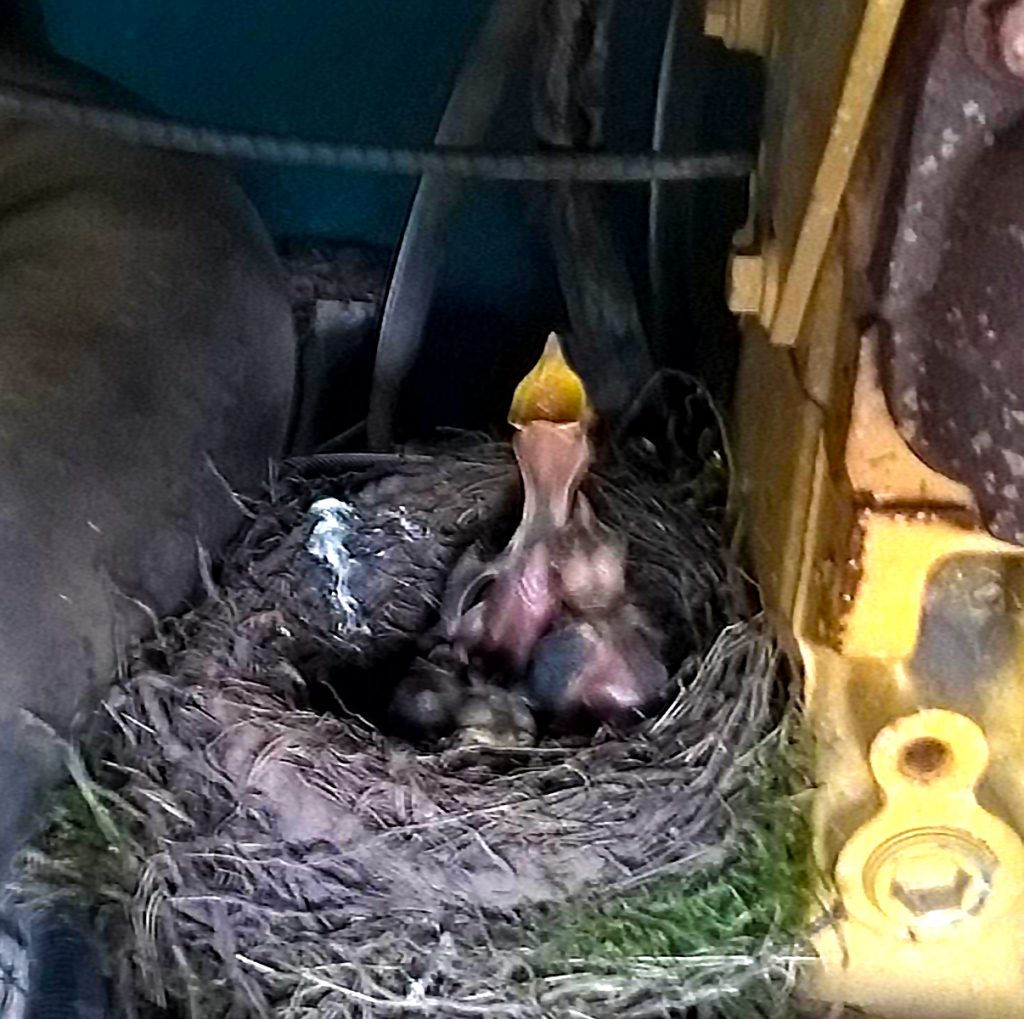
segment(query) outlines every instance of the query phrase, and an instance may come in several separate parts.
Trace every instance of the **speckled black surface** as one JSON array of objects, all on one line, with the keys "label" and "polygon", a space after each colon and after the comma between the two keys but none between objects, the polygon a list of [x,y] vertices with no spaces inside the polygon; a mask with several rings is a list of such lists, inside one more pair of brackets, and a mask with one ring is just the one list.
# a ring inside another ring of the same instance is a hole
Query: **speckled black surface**
[{"label": "speckled black surface", "polygon": [[948,0],[921,6],[902,37],[903,60],[914,65],[901,84],[915,92],[895,163],[901,168],[891,190],[883,231],[889,233],[877,255],[880,307],[887,327],[882,331],[882,372],[890,409],[902,435],[925,463],[971,487],[990,531],[1009,542],[1024,543],[1024,297],[1024,83],[1001,73],[988,62],[977,35],[987,30],[979,2]]}]

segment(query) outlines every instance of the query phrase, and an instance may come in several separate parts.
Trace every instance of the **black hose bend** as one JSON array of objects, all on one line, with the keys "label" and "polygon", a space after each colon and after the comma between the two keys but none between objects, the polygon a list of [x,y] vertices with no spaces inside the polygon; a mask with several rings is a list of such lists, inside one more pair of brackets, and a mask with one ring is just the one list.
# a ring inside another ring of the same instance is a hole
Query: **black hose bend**
[{"label": "black hose bend", "polygon": [[86,915],[69,907],[58,906],[35,912],[28,922],[29,963],[28,972],[28,989],[24,1019],[106,1019],[108,1012],[107,992],[101,969],[100,954],[96,938]]}]

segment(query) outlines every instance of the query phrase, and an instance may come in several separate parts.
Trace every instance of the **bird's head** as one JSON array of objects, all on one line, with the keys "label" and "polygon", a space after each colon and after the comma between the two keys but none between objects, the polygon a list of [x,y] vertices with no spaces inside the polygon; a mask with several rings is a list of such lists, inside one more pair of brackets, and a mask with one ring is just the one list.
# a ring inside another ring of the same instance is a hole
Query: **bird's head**
[{"label": "bird's head", "polygon": [[552,332],[548,337],[540,358],[527,375],[520,381],[514,393],[508,416],[509,423],[515,428],[521,430],[536,422],[569,425],[579,424],[586,430],[593,423],[594,415],[583,381],[566,360],[558,335]]},{"label": "bird's head", "polygon": [[594,416],[583,382],[567,362],[557,335],[551,334],[537,363],[516,388],[507,419],[517,431],[512,442],[524,483],[524,509],[522,522],[513,541],[514,546],[521,547],[542,539],[565,527],[571,517],[576,492],[591,463],[592,451],[588,433]]}]

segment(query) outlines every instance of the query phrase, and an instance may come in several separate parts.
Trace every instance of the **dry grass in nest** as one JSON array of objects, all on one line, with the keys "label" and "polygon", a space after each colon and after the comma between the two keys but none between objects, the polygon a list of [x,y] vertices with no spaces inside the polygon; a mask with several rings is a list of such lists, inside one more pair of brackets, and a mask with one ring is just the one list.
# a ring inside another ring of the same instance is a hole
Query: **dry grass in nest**
[{"label": "dry grass in nest", "polygon": [[[749,989],[768,990],[768,1004],[781,1000],[800,958],[791,951],[807,889],[787,783],[790,740],[779,731],[777,650],[764,620],[749,611],[744,590],[693,495],[692,477],[681,482],[621,463],[600,473],[590,488],[598,513],[629,538],[633,587],[662,622],[675,621],[673,648],[678,693],[661,715],[637,731],[559,743],[549,738],[533,749],[416,751],[339,706],[325,714],[322,685],[332,681],[341,706],[349,683],[373,683],[385,668],[381,655],[412,654],[402,619],[427,620],[454,556],[483,533],[508,499],[511,467],[505,449],[489,446],[342,476],[280,479],[198,611],[161,628],[108,700],[45,838],[22,862],[23,897],[76,897],[97,913],[124,1015],[332,1017],[635,1016],[678,1014],[689,1006],[722,1008]],[[342,494],[360,508],[369,541],[396,495],[433,553],[420,557],[414,540],[382,577],[394,587],[361,633],[339,634],[311,599],[307,571],[300,567],[305,508],[320,494]]]}]

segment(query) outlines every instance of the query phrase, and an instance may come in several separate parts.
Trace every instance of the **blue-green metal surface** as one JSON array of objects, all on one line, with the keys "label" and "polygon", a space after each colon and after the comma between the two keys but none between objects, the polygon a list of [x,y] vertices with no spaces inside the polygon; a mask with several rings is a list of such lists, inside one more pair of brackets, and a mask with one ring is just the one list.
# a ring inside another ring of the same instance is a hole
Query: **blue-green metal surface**
[{"label": "blue-green metal surface", "polygon": [[[124,84],[168,113],[221,125],[380,144],[429,145],[462,57],[486,9],[488,0],[8,0],[7,6],[38,37],[55,50]],[[242,166],[242,178],[274,233],[338,237],[392,246],[401,232],[412,190],[410,180],[299,169]],[[451,265],[460,285],[491,299],[510,289],[529,299],[540,282],[517,192],[500,187],[475,191],[452,239]],[[619,15],[627,50],[612,65],[619,102],[609,116],[616,144],[642,149],[649,145],[654,83],[668,0],[630,0]]]},{"label": "blue-green metal surface", "polygon": [[[22,0],[22,9],[36,6],[48,43],[63,55],[79,61],[129,87],[167,112],[215,124],[383,144],[429,144],[462,54],[486,5],[476,0],[102,0]],[[402,226],[411,188],[409,180],[246,166],[244,178],[274,232],[343,236],[390,244]]]},{"label": "blue-green metal surface", "polygon": [[[0,20],[16,24],[28,37],[123,84],[165,112],[221,126],[258,129],[346,141],[413,146],[430,144],[464,53],[490,0],[0,0]],[[488,376],[516,368],[499,362],[506,355],[526,364],[534,351],[507,352],[502,345],[563,324],[561,303],[542,237],[529,209],[537,188],[472,184],[453,226],[428,341],[441,330]],[[414,186],[410,179],[249,164],[239,166],[240,176],[274,234],[351,240],[393,248],[400,237]],[[651,145],[657,75],[671,0],[620,0],[613,29],[606,134],[610,149],[645,150]],[[621,187],[615,197],[619,233],[645,300],[647,187]],[[514,130],[530,130],[521,94],[500,123],[498,145],[530,144]],[[748,116],[717,96],[706,134]],[[451,375],[443,364],[432,366],[440,385]],[[704,139],[703,144],[736,144],[736,131],[731,138]],[[473,388],[486,393],[486,378]]]}]

